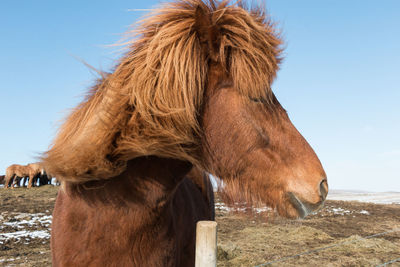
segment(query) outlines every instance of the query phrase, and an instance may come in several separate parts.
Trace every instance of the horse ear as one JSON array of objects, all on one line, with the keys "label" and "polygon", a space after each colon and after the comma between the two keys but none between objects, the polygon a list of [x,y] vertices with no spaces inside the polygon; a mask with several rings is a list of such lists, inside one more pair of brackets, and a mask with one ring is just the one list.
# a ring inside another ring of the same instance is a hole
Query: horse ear
[{"label": "horse ear", "polygon": [[219,27],[213,23],[211,15],[208,8],[199,5],[196,9],[195,14],[195,28],[198,34],[203,53],[214,61],[218,61],[219,49],[220,51],[221,37]]}]

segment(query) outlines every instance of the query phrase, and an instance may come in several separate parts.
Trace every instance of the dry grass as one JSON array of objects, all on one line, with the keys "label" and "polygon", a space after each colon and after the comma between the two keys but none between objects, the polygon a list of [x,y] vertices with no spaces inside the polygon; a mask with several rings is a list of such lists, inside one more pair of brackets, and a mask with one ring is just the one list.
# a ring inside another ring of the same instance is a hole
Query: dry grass
[{"label": "dry grass", "polygon": [[[374,266],[400,257],[400,232],[394,232],[374,238],[365,239],[361,237],[400,227],[400,205],[386,206],[362,203],[335,202],[329,201],[327,207],[318,214],[302,220],[292,221],[277,217],[267,219],[261,215],[250,218],[242,215],[223,212],[218,212],[217,220],[219,229],[218,234],[218,266],[254,266],[273,261],[308,251],[326,247],[337,244],[338,246],[301,256],[274,263],[268,266]],[[331,210],[342,207],[342,203],[346,204],[344,215],[336,214]],[[362,214],[365,210],[369,211],[370,215]]]},{"label": "dry grass", "polygon": [[[254,266],[303,252],[344,242],[342,245],[270,265],[269,266],[374,266],[400,257],[400,232],[395,232],[369,239],[360,238],[400,227],[400,205],[377,205],[365,203],[334,201],[328,201],[326,207],[317,214],[302,220],[286,220],[271,213],[251,214],[243,215],[232,213],[217,209],[216,213],[218,225],[218,267],[230,266]],[[7,190],[0,188],[0,229],[2,233],[16,230],[4,225],[4,222],[19,221],[11,214],[24,213],[40,213],[51,214],[58,187],[44,186],[28,190],[24,188],[19,189]],[[0,266],[50,266],[51,262],[49,244],[49,240],[32,239],[28,242],[17,242],[12,240],[0,245]],[[42,225],[31,226],[31,230],[47,230]],[[400,266],[399,262],[388,266]],[[341,207],[339,214],[334,213]]]}]

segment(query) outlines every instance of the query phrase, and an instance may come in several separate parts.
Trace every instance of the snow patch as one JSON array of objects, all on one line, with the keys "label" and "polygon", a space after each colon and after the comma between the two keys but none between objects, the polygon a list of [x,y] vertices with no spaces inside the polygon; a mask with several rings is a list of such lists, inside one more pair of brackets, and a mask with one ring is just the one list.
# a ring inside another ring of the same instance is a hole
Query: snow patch
[{"label": "snow patch", "polygon": [[21,213],[12,217],[15,217],[13,218],[18,220],[20,219],[24,219],[20,221],[5,222],[3,223],[4,225],[19,229],[25,228],[25,226],[29,226],[31,227],[40,224],[46,227],[50,226],[52,220],[52,216],[50,215],[46,215],[42,213],[31,214],[27,213]]},{"label": "snow patch", "polygon": [[238,204],[238,207],[229,207],[225,205],[226,204],[220,202],[216,202],[215,205],[215,209],[224,212],[245,212],[250,210],[248,209],[252,209],[252,211],[258,214],[261,213],[265,212],[272,211],[272,209],[268,207],[264,206],[265,207],[246,207],[246,203],[240,204]]},{"label": "snow patch", "polygon": [[27,231],[23,230],[25,231],[21,231],[6,233],[0,233],[0,244],[1,244],[10,239],[16,239],[20,242],[21,238],[39,238],[43,239],[44,238],[48,239],[50,238],[50,234],[46,230],[32,231]]},{"label": "snow patch", "polygon": [[[3,244],[7,241],[11,239],[15,240],[20,243],[21,239],[25,244],[29,244],[30,241],[37,238],[42,239],[50,239],[50,227],[52,220],[52,216],[41,213],[13,213],[3,212],[1,216],[0,225],[0,229],[10,229],[8,232],[4,232],[4,230],[0,233],[0,244]],[[45,230],[37,230],[38,226],[48,228]]]},{"label": "snow patch", "polygon": [[[352,210],[348,210],[338,207],[340,208],[335,208],[331,206],[326,206],[324,209],[325,212],[332,213],[336,215],[350,215],[357,214],[370,215],[370,213],[368,211],[364,210],[358,211]],[[354,215],[353,217],[355,217]]]},{"label": "snow patch", "polygon": [[335,214],[340,215],[350,214],[351,212],[351,211],[340,208],[333,208],[329,211]]}]

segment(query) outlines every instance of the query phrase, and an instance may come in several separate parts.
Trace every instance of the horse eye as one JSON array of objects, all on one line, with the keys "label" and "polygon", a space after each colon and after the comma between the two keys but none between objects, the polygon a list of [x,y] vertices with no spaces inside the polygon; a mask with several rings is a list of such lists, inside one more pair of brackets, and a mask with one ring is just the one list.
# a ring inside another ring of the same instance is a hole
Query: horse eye
[{"label": "horse eye", "polygon": [[249,100],[252,102],[264,104],[266,103],[266,100],[261,98],[255,98],[249,97]]}]

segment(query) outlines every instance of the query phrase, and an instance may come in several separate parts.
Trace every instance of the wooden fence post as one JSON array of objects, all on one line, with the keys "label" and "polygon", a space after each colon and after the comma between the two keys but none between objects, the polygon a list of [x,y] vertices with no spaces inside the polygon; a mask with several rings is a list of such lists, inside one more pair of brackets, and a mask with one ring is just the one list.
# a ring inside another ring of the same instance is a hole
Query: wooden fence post
[{"label": "wooden fence post", "polygon": [[216,267],[217,259],[217,223],[214,221],[198,221],[196,229],[196,248],[195,267]]}]

